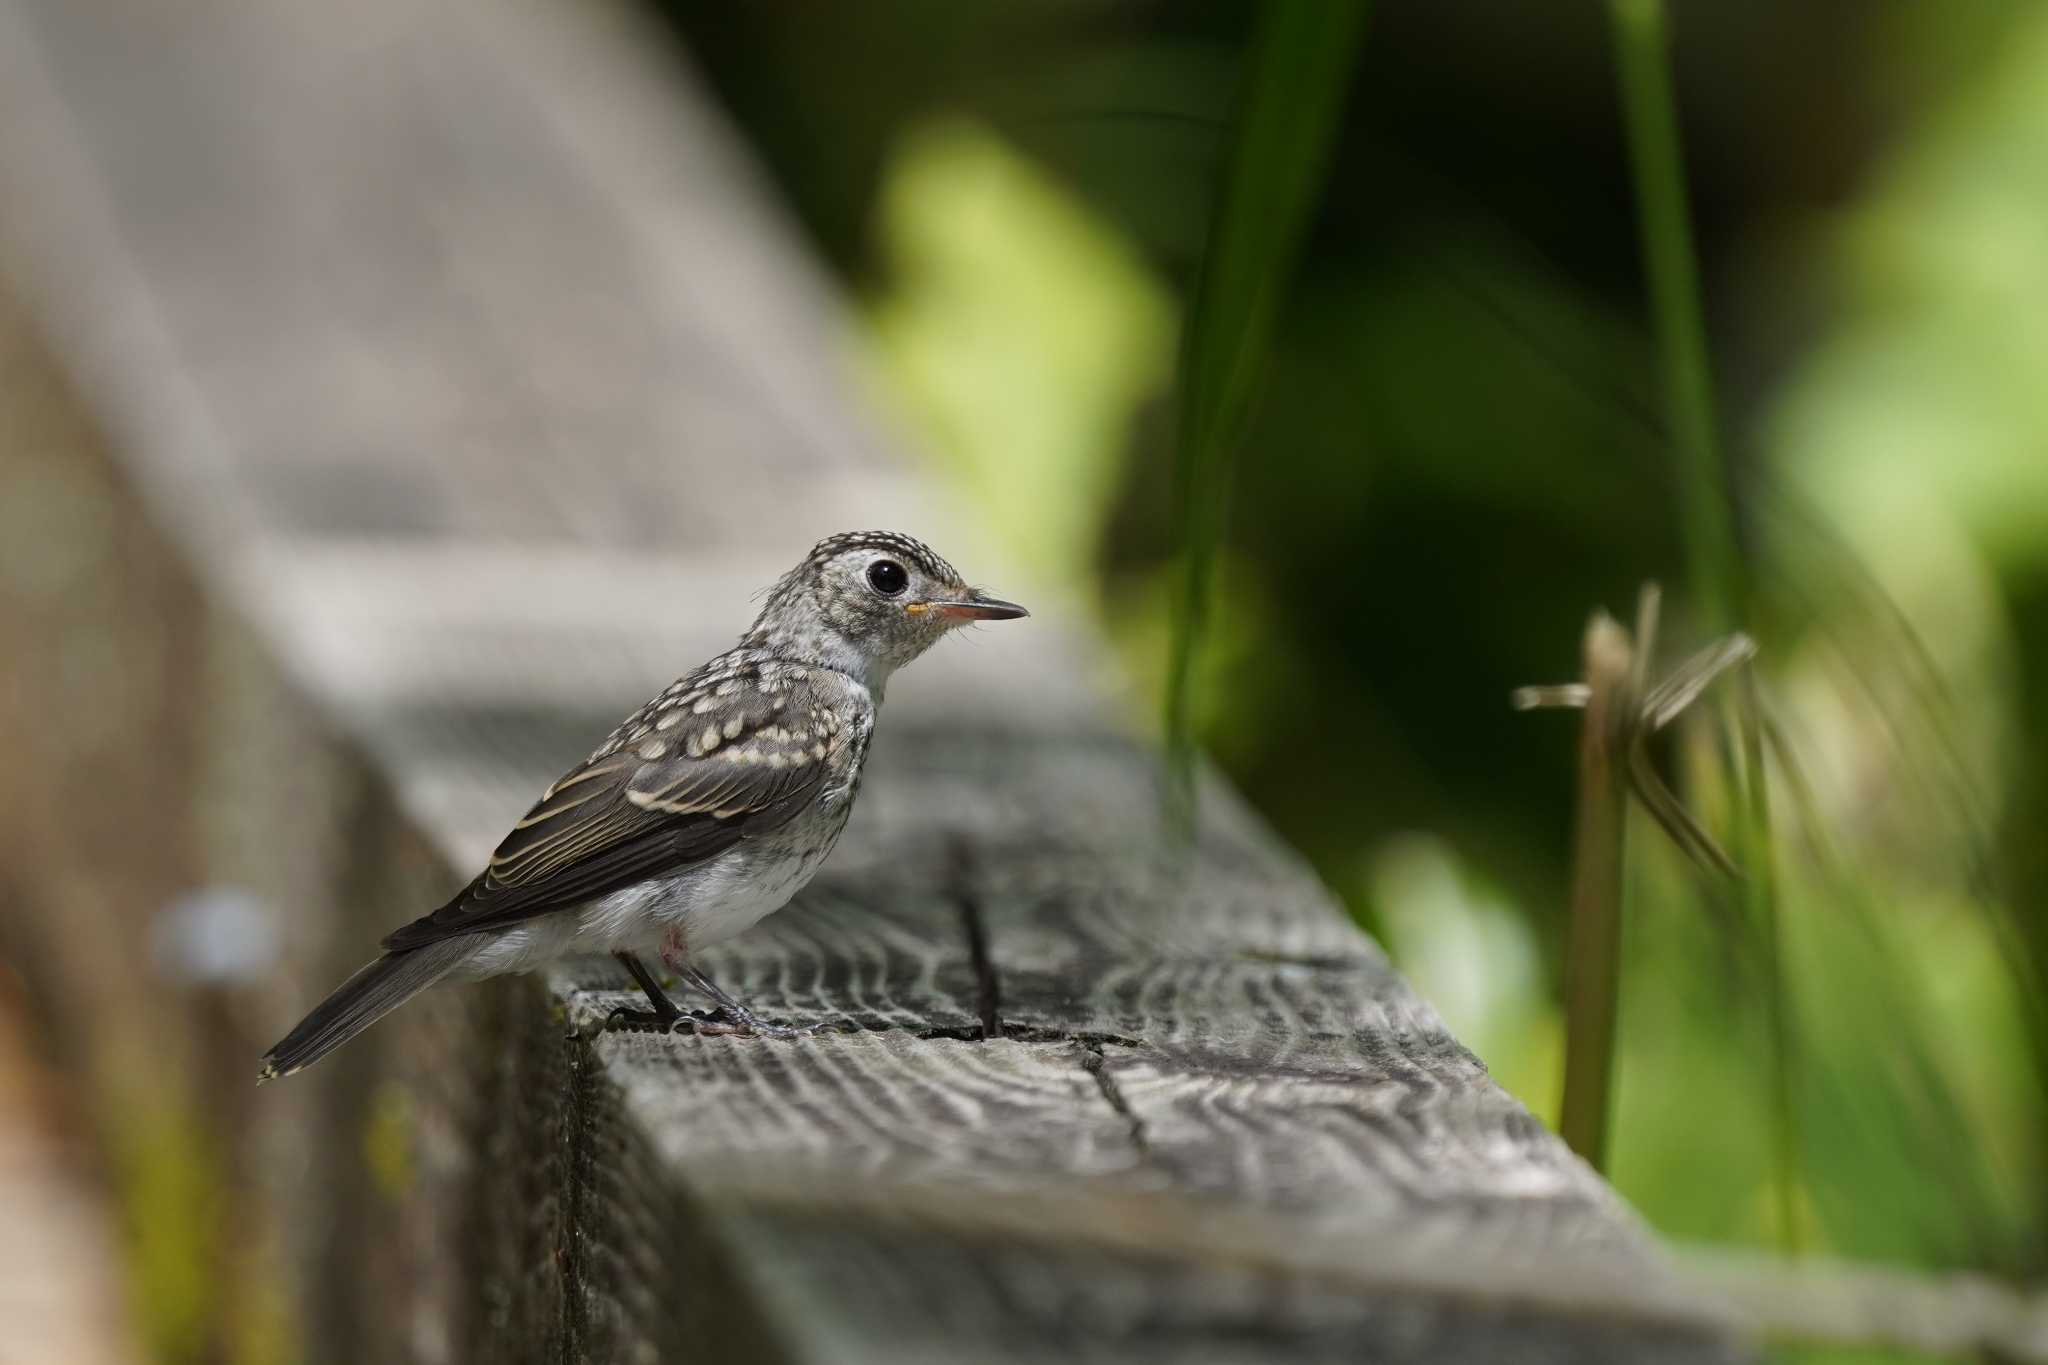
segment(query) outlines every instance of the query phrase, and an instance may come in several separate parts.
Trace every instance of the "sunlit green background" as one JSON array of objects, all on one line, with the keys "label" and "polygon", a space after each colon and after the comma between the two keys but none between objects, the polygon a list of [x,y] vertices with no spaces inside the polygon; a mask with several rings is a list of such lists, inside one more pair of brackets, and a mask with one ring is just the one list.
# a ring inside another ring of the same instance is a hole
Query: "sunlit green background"
[{"label": "sunlit green background", "polygon": [[[1789,1110],[1778,1105],[1756,933],[1647,820],[1632,830],[1614,1180],[1668,1234],[1926,1266],[2042,1273],[2048,1011],[2035,987],[2048,956],[2048,5],[1984,0],[1729,0],[1676,7],[1675,52],[1706,304],[1767,703],[1795,759],[1771,770],[1786,907]],[[1511,688],[1575,676],[1581,628],[1595,606],[1627,614],[1643,579],[1669,584],[1665,637],[1674,656],[1704,641],[1683,582],[1679,504],[1649,327],[1604,5],[1377,4],[1304,255],[1283,297],[1274,354],[1234,478],[1212,636],[1200,660],[1200,733],[1215,758],[1346,900],[1505,1084],[1546,1117],[1557,1112],[1574,721],[1509,711]],[[694,5],[667,8],[817,245],[863,301],[865,367],[913,442],[980,497],[1014,550],[1092,609],[1128,667],[1133,722],[1154,725],[1167,648],[1175,355],[1227,141],[1251,11],[1235,4],[937,3]],[[1712,705],[1665,758],[1680,779],[1716,740]],[[1692,782],[1688,798],[1719,828],[1713,784]],[[1773,1168],[1779,1133],[1792,1134],[1794,1170]]]}]

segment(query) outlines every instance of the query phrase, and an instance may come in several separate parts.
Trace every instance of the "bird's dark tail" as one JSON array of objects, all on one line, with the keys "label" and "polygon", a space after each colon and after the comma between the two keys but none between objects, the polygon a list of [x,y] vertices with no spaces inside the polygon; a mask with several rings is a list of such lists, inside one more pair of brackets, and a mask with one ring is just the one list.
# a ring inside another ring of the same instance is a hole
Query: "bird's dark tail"
[{"label": "bird's dark tail", "polygon": [[258,1083],[299,1071],[358,1034],[388,1012],[441,979],[476,949],[474,936],[464,935],[429,943],[418,948],[389,952],[358,970],[323,1001],[265,1055]]}]

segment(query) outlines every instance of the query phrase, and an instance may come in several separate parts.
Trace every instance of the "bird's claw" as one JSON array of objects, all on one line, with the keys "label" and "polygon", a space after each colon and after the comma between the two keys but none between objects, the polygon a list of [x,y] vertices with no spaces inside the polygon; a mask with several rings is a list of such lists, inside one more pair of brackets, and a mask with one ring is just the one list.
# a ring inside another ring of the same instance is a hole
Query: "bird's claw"
[{"label": "bird's claw", "polygon": [[756,1036],[774,1038],[791,1038],[811,1036],[821,1031],[826,1025],[821,1024],[794,1026],[771,1023],[749,1012],[736,1014],[723,1008],[690,1011],[685,1016],[692,1024],[695,1032],[708,1036]]},{"label": "bird's claw", "polygon": [[811,1036],[831,1029],[829,1022],[795,1026],[772,1023],[748,1012],[736,1014],[723,1009],[680,1011],[670,1014],[622,1006],[612,1009],[602,1025],[606,1032],[624,1031],[666,1033],[683,1032],[706,1036],[755,1036],[773,1038],[791,1038]]},{"label": "bird's claw", "polygon": [[606,1032],[627,1031],[644,1031],[667,1032],[672,1030],[681,1015],[667,1015],[651,1010],[637,1010],[623,1005],[611,1011],[605,1020],[604,1027]]},{"label": "bird's claw", "polygon": [[743,1025],[725,1015],[722,1011],[698,1009],[684,1012],[677,1021],[678,1028],[687,1026],[689,1031],[706,1036],[736,1035],[745,1031]]}]

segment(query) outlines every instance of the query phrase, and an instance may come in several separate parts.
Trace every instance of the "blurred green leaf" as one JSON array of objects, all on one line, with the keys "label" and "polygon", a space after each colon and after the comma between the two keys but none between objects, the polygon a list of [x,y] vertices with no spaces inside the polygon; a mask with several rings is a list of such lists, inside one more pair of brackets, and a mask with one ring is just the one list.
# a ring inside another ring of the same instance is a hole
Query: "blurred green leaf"
[{"label": "blurred green leaf", "polygon": [[990,523],[1041,579],[1080,600],[1093,591],[1093,560],[1135,410],[1163,392],[1171,377],[1174,316],[1169,293],[1122,236],[986,125],[951,116],[916,125],[897,142],[880,192],[876,236],[888,259],[891,288],[869,304],[873,361],[882,396],[924,439],[918,444],[962,483]]}]

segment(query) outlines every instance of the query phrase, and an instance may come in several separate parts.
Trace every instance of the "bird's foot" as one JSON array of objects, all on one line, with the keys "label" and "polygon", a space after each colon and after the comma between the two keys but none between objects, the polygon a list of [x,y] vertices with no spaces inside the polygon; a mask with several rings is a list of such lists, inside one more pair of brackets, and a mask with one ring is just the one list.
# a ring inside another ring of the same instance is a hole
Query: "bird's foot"
[{"label": "bird's foot", "polygon": [[778,1024],[763,1019],[742,1007],[736,1009],[722,1006],[709,1010],[690,1011],[686,1017],[692,1020],[696,1033],[713,1036],[756,1036],[774,1038],[792,1038],[812,1036],[828,1028],[824,1023],[800,1026]]},{"label": "bird's foot", "polygon": [[642,1010],[621,1006],[610,1012],[605,1021],[605,1031],[645,1031],[670,1032],[678,1021],[686,1017],[680,1010],[666,1012],[655,1010]]}]

